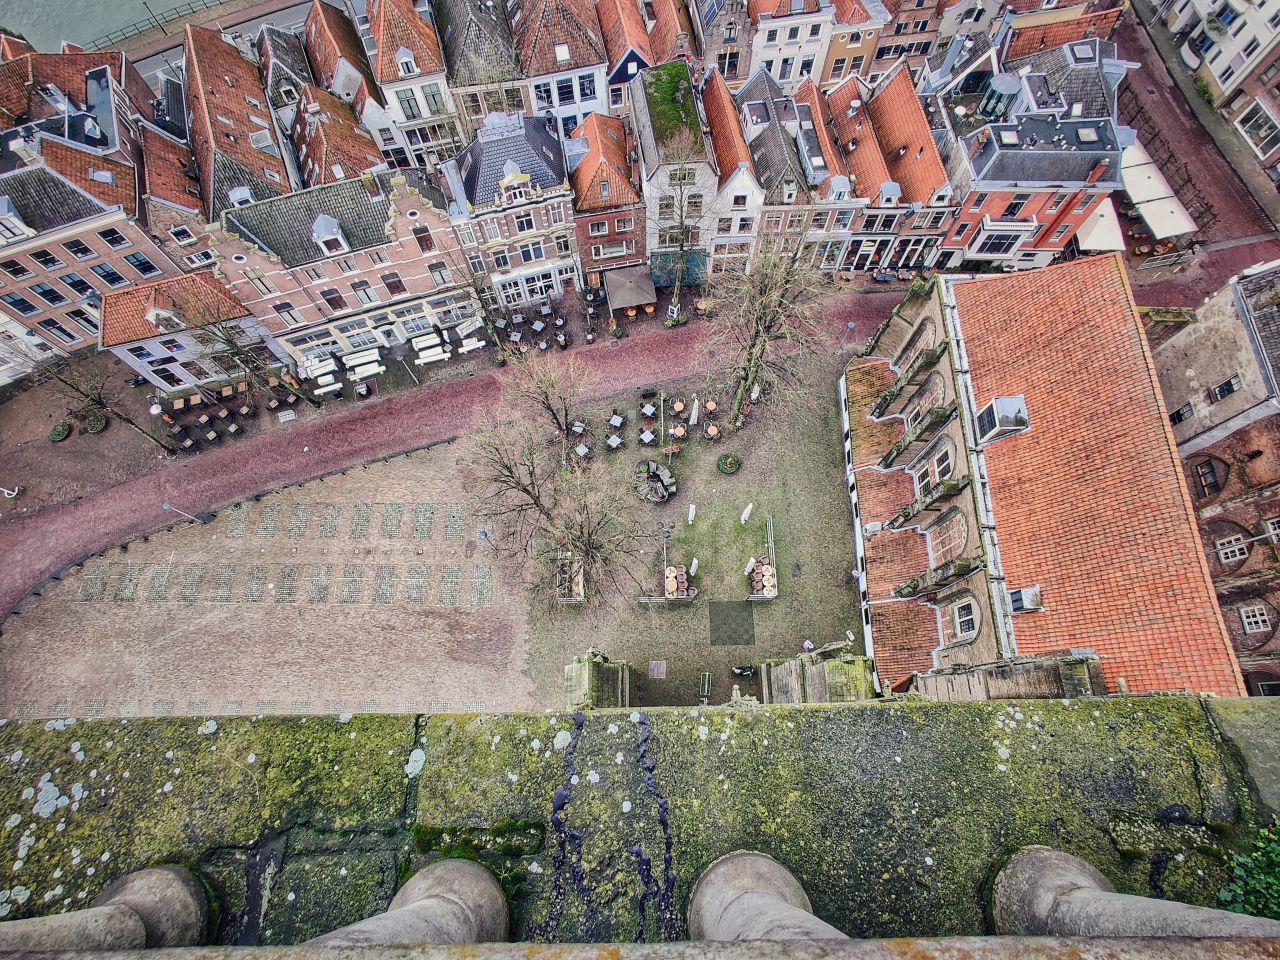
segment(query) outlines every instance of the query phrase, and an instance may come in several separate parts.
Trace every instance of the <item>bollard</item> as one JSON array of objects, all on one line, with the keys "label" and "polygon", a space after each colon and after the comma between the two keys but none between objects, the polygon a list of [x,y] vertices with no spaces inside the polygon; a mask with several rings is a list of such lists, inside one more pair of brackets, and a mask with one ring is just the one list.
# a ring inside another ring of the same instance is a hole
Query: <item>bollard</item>
[{"label": "bollard", "polygon": [[1120,894],[1101,873],[1080,858],[1042,846],[1028,846],[1019,851],[1000,872],[995,881],[993,912],[998,935],[1026,936],[1163,938],[1168,937],[1216,938],[1221,937],[1280,937],[1280,922],[1172,901]]},{"label": "bollard", "polygon": [[849,940],[847,935],[813,915],[810,902],[801,884],[787,869],[765,854],[740,850],[722,856],[708,866],[696,883],[691,896],[688,921],[691,939],[719,941],[751,940]]},{"label": "bollard", "polygon": [[505,897],[497,881],[483,866],[468,860],[450,859],[438,862],[419,871],[398,892],[386,912],[311,940],[310,944],[321,946],[464,944],[505,941],[508,935],[508,912]]}]

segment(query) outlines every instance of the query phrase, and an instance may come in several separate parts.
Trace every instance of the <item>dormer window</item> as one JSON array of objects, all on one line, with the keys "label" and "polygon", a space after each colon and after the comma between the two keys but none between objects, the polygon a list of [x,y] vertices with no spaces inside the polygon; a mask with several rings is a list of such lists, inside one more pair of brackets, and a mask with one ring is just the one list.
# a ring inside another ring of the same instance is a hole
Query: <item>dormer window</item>
[{"label": "dormer window", "polygon": [[1026,430],[1029,426],[1029,419],[1025,398],[1021,396],[1008,396],[995,398],[977,414],[976,425],[979,443],[988,443]]},{"label": "dormer window", "polygon": [[797,199],[797,188],[795,183],[791,182],[786,182],[783,188],[783,203],[791,204]]},{"label": "dormer window", "polygon": [[567,44],[556,44],[555,49],[556,63],[563,64],[569,63],[571,58],[570,49]]},{"label": "dormer window", "polygon": [[599,184],[599,195],[602,200],[606,200],[610,199],[610,185],[608,181],[602,180]]},{"label": "dormer window", "polygon": [[339,224],[333,217],[326,215],[319,215],[313,223],[312,230],[312,238],[322,249],[326,255],[335,255],[348,252],[350,247]]},{"label": "dormer window", "polygon": [[35,235],[35,231],[27,227],[7,196],[0,196],[0,245],[26,239]]},{"label": "dormer window", "polygon": [[237,186],[228,191],[228,197],[231,205],[239,207],[251,204],[253,200],[252,194],[249,188],[244,186]]},{"label": "dormer window", "polygon": [[186,329],[184,325],[173,312],[152,308],[147,315],[148,319],[159,332],[176,332]]},{"label": "dormer window", "polygon": [[298,91],[291,85],[285,84],[280,87],[279,92],[283,101],[287,103],[293,103],[297,101],[298,97]]},{"label": "dormer window", "polygon": [[418,71],[413,53],[406,48],[402,47],[397,51],[396,58],[401,77],[406,77],[415,75]]}]

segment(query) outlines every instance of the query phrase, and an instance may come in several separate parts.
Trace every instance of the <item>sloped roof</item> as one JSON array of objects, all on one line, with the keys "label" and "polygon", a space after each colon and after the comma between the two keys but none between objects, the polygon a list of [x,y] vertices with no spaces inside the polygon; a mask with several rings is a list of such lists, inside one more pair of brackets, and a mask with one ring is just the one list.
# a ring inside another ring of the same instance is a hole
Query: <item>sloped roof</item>
[{"label": "sloped roof", "polygon": [[200,198],[187,192],[189,188],[195,188],[198,195],[198,184],[184,175],[184,170],[193,168],[193,157],[188,146],[161,132],[150,124],[141,124],[141,138],[143,150],[143,190],[144,194],[192,211],[199,211],[201,206]]},{"label": "sloped roof", "polygon": [[8,33],[0,33],[0,62],[8,61],[27,54],[36,52],[35,48],[25,39]]},{"label": "sloped roof", "polygon": [[536,189],[551,189],[566,182],[564,155],[556,133],[543,119],[497,113],[490,113],[477,133],[476,139],[446,165],[446,175],[460,186],[468,202],[474,205],[492,203],[498,191],[500,182],[507,177],[512,164],[530,178],[530,185]]},{"label": "sloped roof", "polygon": [[[512,22],[517,53],[526,76],[532,77],[585,68],[605,63],[609,60],[595,9],[590,0],[511,0],[508,5],[508,14]],[[566,49],[567,59],[559,59],[557,48]]]},{"label": "sloped roof", "polygon": [[25,53],[0,63],[0,129],[6,129],[16,124],[36,121],[62,115],[53,103],[40,94],[40,87],[54,86],[83,110],[86,103],[86,74],[92,70],[107,66],[114,80],[123,85],[130,95],[132,107],[151,120],[154,115],[150,105],[151,93],[139,98],[137,73],[118,51],[107,50],[91,53]]},{"label": "sloped roof", "polygon": [[820,0],[801,0],[800,9],[793,8],[792,0],[748,0],[748,13],[752,22],[758,24],[762,16],[780,18],[799,13],[814,13],[820,8]]},{"label": "sloped roof", "polygon": [[371,135],[362,127],[349,106],[324,90],[309,84],[299,94],[298,107],[291,133],[297,152],[305,184],[310,187],[356,176],[373,168],[383,166],[385,161]]},{"label": "sloped roof", "polygon": [[[267,99],[256,68],[216,32],[188,24],[185,32],[186,96],[190,141],[199,166],[206,215],[215,218],[229,203],[228,191],[240,185],[249,189],[255,200],[289,191],[290,183],[266,104],[259,108],[249,103],[249,97],[262,103]],[[267,149],[254,147],[251,137],[266,133]],[[279,181],[268,178],[268,171]]]},{"label": "sloped roof", "polygon": [[718,70],[710,70],[702,87],[702,99],[713,150],[719,170],[721,187],[743,165],[754,174],[752,156],[742,132],[739,118],[733,96]]},{"label": "sloped roof", "polygon": [[[614,208],[640,203],[640,198],[631,181],[631,171],[628,164],[625,128],[621,120],[601,113],[592,113],[571,133],[571,139],[583,141],[588,149],[569,176],[575,195],[575,210],[582,212]],[[601,197],[600,183],[608,183],[608,197]]]},{"label": "sloped roof", "polygon": [[437,0],[435,8],[450,81],[454,85],[467,86],[519,80],[523,77],[515,53],[515,43],[507,16],[504,0],[480,3],[475,0]]},{"label": "sloped roof", "polygon": [[[131,217],[137,215],[136,171],[133,164],[88,152],[54,137],[39,137],[37,143],[45,164],[82,190],[109,206],[121,206]],[[95,178],[94,173],[105,176],[100,180]]]},{"label": "sloped roof", "polygon": [[[1116,45],[1104,40],[1094,38],[1078,41],[1070,46],[1058,46],[1042,50],[1020,59],[1006,61],[1006,71],[1016,74],[1024,68],[1043,75],[1051,93],[1061,97],[1069,112],[1076,103],[1082,104],[1079,116],[1087,118],[1111,117],[1115,115],[1116,102],[1115,89],[1104,74],[1102,65],[1105,60],[1115,61],[1117,54]],[[1091,50],[1090,59],[1078,61],[1071,56],[1070,48],[1083,47]]]},{"label": "sloped roof", "polygon": [[826,98],[810,76],[802,82],[793,95],[796,101],[809,106],[812,114],[815,133],[829,172],[827,177],[820,186],[821,193],[826,196],[832,176],[846,176],[847,168],[844,157],[844,151],[840,148],[833,129],[833,122]]},{"label": "sloped roof", "polygon": [[171,314],[188,329],[197,328],[248,316],[252,313],[206,271],[132,285],[124,289],[105,293],[102,300],[100,344],[105,348],[157,337],[161,332],[149,315],[154,310]]},{"label": "sloped roof", "polygon": [[651,0],[654,20],[650,33],[650,42],[656,61],[660,63],[675,58],[684,49],[692,50],[695,35],[684,0]]},{"label": "sloped roof", "polygon": [[614,69],[629,52],[634,51],[650,66],[656,63],[644,21],[634,0],[597,0],[596,11],[607,53],[610,70]]},{"label": "sloped roof", "polygon": [[339,59],[345,60],[360,72],[365,79],[368,88],[377,88],[357,32],[353,24],[336,8],[321,0],[314,0],[306,21],[305,41],[307,45],[307,53],[315,76],[322,82],[327,82],[326,73],[334,69]]},{"label": "sloped roof", "polygon": [[328,257],[312,239],[311,228],[318,217],[330,217],[338,223],[351,250],[355,251],[383,245],[387,242],[385,227],[390,217],[389,196],[392,176],[407,178],[409,187],[419,191],[425,201],[442,210],[446,208],[444,197],[421,170],[411,168],[331,183],[241,207],[227,209],[222,216],[222,228],[277,255],[286,267],[295,267]]},{"label": "sloped roof", "polygon": [[867,8],[858,0],[833,0],[837,23],[848,26],[856,26],[867,23],[871,19],[871,15]]},{"label": "sloped roof", "polygon": [[[1009,589],[1039,585],[1044,610],[1013,620],[1018,655],[1033,655],[1075,646],[1097,651],[1110,688],[1122,676],[1134,693],[1178,689],[1236,697],[1243,692],[1232,649],[1224,630],[1155,373],[1120,255],[1088,257],[1040,270],[951,282],[976,404],[981,407],[997,396],[1025,397],[1030,429],[984,446],[984,457],[1005,584]],[[1020,318],[1014,350],[1009,317]]]},{"label": "sloped roof", "polygon": [[700,161],[705,158],[705,145],[688,66],[684,61],[678,60],[659,65],[638,74],[631,82],[632,115],[636,138],[650,168],[669,162]]},{"label": "sloped roof", "polygon": [[[872,200],[878,198],[882,184],[893,180],[886,163],[876,133],[865,104],[853,107],[854,101],[863,100],[864,92],[856,76],[851,75],[827,94],[827,103],[849,173],[853,180],[853,192],[856,197]],[[850,144],[856,141],[856,146],[850,150]]]},{"label": "sloped roof", "polygon": [[[1100,162],[1108,165],[1102,176],[1103,181],[1119,186],[1122,153],[1113,123],[1107,119],[1051,121],[1040,117],[1024,116],[1013,122],[987,125],[964,140],[970,163],[976,178],[1004,182],[1041,182],[1053,184],[1083,183],[1087,181]],[[1007,134],[1013,141],[1007,144],[1002,142]]]},{"label": "sloped roof", "polygon": [[0,176],[0,195],[7,198],[26,225],[38,233],[59,228],[105,212],[106,205],[78,189],[67,180],[45,167],[37,166],[22,169]]},{"label": "sloped roof", "polygon": [[379,84],[394,83],[402,78],[397,57],[399,51],[407,49],[412,55],[419,73],[424,74],[444,72],[444,63],[436,30],[415,10],[411,0],[369,0],[366,8],[370,22],[370,32],[376,47],[373,66],[374,75]]},{"label": "sloped roof", "polygon": [[1124,8],[1118,5],[1113,8],[1080,15],[1070,20],[1036,25],[1012,30],[1004,52],[1005,60],[1015,60],[1035,53],[1042,50],[1093,37],[1107,38],[1116,26]]},{"label": "sloped roof", "polygon": [[891,178],[901,186],[903,202],[928,202],[938,189],[948,184],[948,177],[937,150],[928,121],[904,63],[900,63],[888,79],[878,84],[866,105]]},{"label": "sloped roof", "polygon": [[302,37],[269,24],[263,26],[259,39],[259,48],[266,80],[266,88],[272,108],[283,108],[289,102],[281,95],[281,84],[291,82],[296,91],[313,80]]},{"label": "sloped roof", "polygon": [[749,104],[754,115],[747,118],[745,122],[755,124],[752,137],[747,144],[756,178],[767,196],[783,183],[789,181],[795,184],[802,199],[808,194],[807,173],[801,164],[794,142],[778,113],[779,106],[790,106],[778,82],[765,70],[757,69],[733,96],[738,112],[737,120],[741,118],[741,110]]}]

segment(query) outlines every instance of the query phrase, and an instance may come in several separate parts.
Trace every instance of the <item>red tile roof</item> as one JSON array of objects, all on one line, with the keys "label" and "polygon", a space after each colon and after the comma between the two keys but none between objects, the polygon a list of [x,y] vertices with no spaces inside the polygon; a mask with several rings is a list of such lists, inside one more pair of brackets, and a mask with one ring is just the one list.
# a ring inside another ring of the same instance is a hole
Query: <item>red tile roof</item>
[{"label": "red tile roof", "polygon": [[79,107],[84,107],[86,98],[86,74],[91,70],[105,66],[109,68],[113,79],[124,87],[131,100],[131,107],[149,119],[155,117],[150,104],[153,96],[133,66],[119,52],[110,50],[91,53],[26,53],[0,63],[0,129],[6,129],[18,123],[50,118],[60,113],[37,90],[43,85],[55,86]]},{"label": "red tile roof", "polygon": [[1011,589],[1040,585],[1044,611],[1015,617],[1014,634],[1019,656],[1075,647],[1093,647],[1111,690],[1122,676],[1133,693],[1177,689],[1231,696],[1244,694],[1236,662],[1221,619],[1159,387],[1120,256],[1110,254],[1028,272],[956,282],[953,288],[977,405],[984,405],[996,396],[1025,396],[1031,429],[987,445],[984,454],[1006,586]]},{"label": "red tile roof", "polygon": [[403,79],[397,59],[398,52],[403,49],[411,51],[419,74],[444,73],[444,64],[436,31],[415,9],[411,0],[370,0],[367,10],[370,22],[370,32],[377,49],[374,57],[373,74],[379,84],[389,84]]},{"label": "red tile roof", "polygon": [[867,103],[866,108],[884,156],[891,178],[901,186],[903,202],[926,202],[949,181],[935,144],[927,118],[921,105],[905,63],[900,63],[888,79],[878,84]]},{"label": "red tile roof", "polygon": [[834,0],[833,5],[835,9],[837,23],[850,26],[855,26],[867,23],[870,19],[870,14],[859,0]]},{"label": "red tile roof", "polygon": [[796,101],[809,106],[813,116],[814,128],[828,171],[828,175],[819,188],[824,197],[828,194],[831,177],[846,175],[848,171],[844,159],[844,153],[837,142],[833,129],[833,123],[826,99],[811,77],[804,80],[793,95]]},{"label": "red tile roof", "polygon": [[798,12],[809,13],[816,12],[820,6],[819,0],[803,0],[803,11],[793,10],[791,0],[748,0],[748,13],[752,22],[758,24],[762,16],[781,18]]},{"label": "red tile roof", "polygon": [[[879,197],[881,185],[892,180],[865,104],[854,107],[854,101],[862,100],[865,93],[856,76],[851,75],[826,94],[826,100],[849,173],[853,180],[853,195],[873,201]],[[855,141],[857,146],[851,150],[849,145]]]},{"label": "red tile roof", "polygon": [[131,217],[137,215],[137,186],[135,169],[131,164],[90,153],[52,137],[39,139],[41,155],[46,165],[59,173],[82,190],[109,205],[122,207]]},{"label": "red tile roof", "polygon": [[1036,25],[1012,30],[1004,56],[1005,60],[1013,60],[1032,55],[1042,50],[1062,46],[1072,42],[1095,37],[1107,38],[1114,29],[1124,9],[1118,6],[1112,9],[1080,15],[1073,19],[1059,22]]},{"label": "red tile roof", "polygon": [[[266,96],[256,68],[216,32],[188,24],[185,33],[186,99],[189,139],[199,168],[206,215],[212,218],[229,201],[226,196],[214,196],[215,182],[219,174],[214,161],[215,153],[232,162],[256,182],[257,192],[287,193],[290,189],[288,173],[281,158],[254,147],[250,139],[253,134],[268,130],[275,148],[279,150]],[[266,176],[268,170],[278,178],[278,183]],[[248,102],[250,97],[262,105],[258,108]],[[226,185],[220,182],[217,187],[220,191]]]},{"label": "red tile roof", "polygon": [[[571,134],[572,139],[585,141],[589,150],[571,173],[570,180],[575,196],[575,209],[579,212],[610,209],[641,203],[640,198],[631,181],[631,171],[628,164],[625,128],[621,120],[601,113],[591,113]],[[607,197],[601,197],[600,183],[608,183]]]},{"label": "red tile roof", "polygon": [[194,161],[189,147],[160,132],[150,125],[144,124],[142,128],[143,166],[143,194],[198,213],[201,206],[199,197],[187,192],[197,185],[184,174],[184,169],[193,169]]},{"label": "red tile roof", "polygon": [[0,34],[0,62],[8,61],[27,54],[36,52],[35,48],[24,39],[8,34]]},{"label": "red tile roof", "polygon": [[[511,4],[508,9],[514,21],[513,30],[516,52],[526,75],[530,77],[541,76],[607,63],[609,59],[596,11],[590,0],[523,0],[520,4]],[[562,60],[557,57],[557,46],[568,47],[568,60]]]},{"label": "red tile roof", "polygon": [[[358,122],[350,107],[332,95],[312,85],[307,85],[299,94],[298,107],[291,133],[306,186],[310,187],[354,177],[372,168],[382,166],[385,161],[371,136]],[[341,169],[341,175],[333,170],[335,166]]]},{"label": "red tile roof", "polygon": [[693,53],[693,29],[684,0],[650,0],[655,19],[650,32],[650,42],[656,62],[660,63]]},{"label": "red tile roof", "polygon": [[650,67],[656,63],[644,21],[634,0],[597,0],[596,11],[608,56],[610,70],[615,69],[622,59],[631,51],[635,51]]},{"label": "red tile roof", "polygon": [[375,86],[372,75],[367,64],[361,42],[354,26],[340,11],[322,0],[314,0],[307,17],[304,35],[305,47],[314,75],[325,87],[331,87],[340,61],[345,60],[365,77],[370,87]]},{"label": "red tile roof", "polygon": [[249,316],[251,312],[206,271],[139,284],[117,291],[110,291],[104,294],[101,311],[101,346],[105,348],[122,345],[158,336],[161,332],[148,314],[154,310],[171,313],[189,329]]},{"label": "red tile roof", "polygon": [[751,155],[742,132],[740,120],[731,92],[718,70],[712,70],[708,74],[702,88],[702,99],[716,163],[719,169],[721,187],[743,164],[754,173]]}]

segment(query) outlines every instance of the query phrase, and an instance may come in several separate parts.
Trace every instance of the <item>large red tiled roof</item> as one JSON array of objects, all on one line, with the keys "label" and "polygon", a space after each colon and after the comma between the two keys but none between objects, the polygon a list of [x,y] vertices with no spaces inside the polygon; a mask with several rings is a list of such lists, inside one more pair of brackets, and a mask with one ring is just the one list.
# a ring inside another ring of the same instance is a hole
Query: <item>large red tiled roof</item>
[{"label": "large red tiled roof", "polygon": [[849,26],[855,26],[867,23],[870,19],[870,15],[860,0],[834,0],[833,5],[835,10],[837,23]]},{"label": "large red tiled roof", "polygon": [[[856,197],[872,200],[878,198],[882,184],[892,179],[864,102],[854,107],[854,102],[862,100],[864,92],[856,77],[852,75],[827,94],[827,103],[848,170],[853,180],[853,192]],[[849,145],[855,141],[857,146],[851,149]]]},{"label": "large red tiled roof", "polygon": [[363,48],[353,24],[337,9],[322,0],[314,0],[307,17],[304,33],[304,44],[314,75],[322,84],[331,85],[340,60],[345,60],[360,72],[373,87],[373,78],[364,55]]},{"label": "large red tiled roof", "polygon": [[161,332],[148,315],[153,310],[171,313],[189,329],[241,318],[251,314],[246,307],[206,272],[163,278],[104,294],[101,311],[101,347],[112,347],[156,337]]},{"label": "large red tiled roof", "polygon": [[656,63],[644,21],[634,0],[597,0],[596,11],[608,56],[610,71],[630,52],[634,50],[651,66]]},{"label": "large red tiled roof", "polygon": [[1012,30],[1004,57],[1008,61],[1032,55],[1042,50],[1062,46],[1069,43],[1094,37],[1107,38],[1115,27],[1124,8],[1118,6],[1111,9],[1081,15],[1069,20],[1026,27]]},{"label": "large red tiled roof", "polygon": [[131,100],[131,108],[151,120],[154,115],[150,103],[152,96],[137,72],[121,53],[109,50],[90,53],[24,53],[0,63],[0,128],[8,128],[18,123],[47,119],[61,113],[37,91],[41,85],[55,86],[81,109],[86,105],[86,74],[91,70],[105,66],[109,68],[113,79],[124,87]]},{"label": "large red tiled roof", "polygon": [[805,79],[797,89],[793,97],[797,102],[808,105],[812,113],[814,128],[828,171],[828,176],[820,186],[822,193],[826,195],[832,177],[845,175],[847,171],[843,152],[834,136],[832,120],[826,99],[811,77]]},{"label": "large red tiled roof", "polygon": [[198,211],[200,207],[200,198],[187,191],[196,185],[184,174],[184,170],[193,167],[193,158],[190,150],[185,143],[180,143],[158,131],[152,126],[143,124],[142,128],[143,164],[143,193],[150,196],[187,209]]},{"label": "large red tiled roof", "polygon": [[718,70],[711,70],[702,86],[703,105],[722,187],[743,164],[754,173],[751,155],[742,132],[740,121],[732,95]]},{"label": "large red tiled roof", "polygon": [[[308,85],[300,92],[297,111],[291,133],[306,186],[310,187],[353,177],[386,163],[371,136],[360,126],[351,108],[327,92],[312,85]],[[341,175],[334,170],[335,165],[341,170]]]},{"label": "large red tiled roof", "polygon": [[[512,4],[509,9],[514,20],[513,33],[519,60],[527,76],[542,76],[607,63],[609,59],[595,9],[589,0],[521,0],[520,5]],[[568,60],[557,58],[557,46],[568,47]]]},{"label": "large red tiled roof", "polygon": [[1014,617],[1014,635],[1019,656],[1090,646],[1098,653],[1110,689],[1121,676],[1134,693],[1178,689],[1232,696],[1244,693],[1235,659],[1222,623],[1159,387],[1120,256],[1109,254],[1028,272],[956,282],[953,287],[976,403],[981,407],[997,396],[1024,396],[1030,422],[1028,431],[985,445],[984,454],[1006,587],[1040,586],[1044,610]]},{"label": "large red tiled roof", "polygon": [[[631,182],[631,173],[627,160],[626,133],[622,120],[600,113],[592,113],[571,133],[571,138],[584,141],[588,146],[588,151],[569,176],[575,195],[575,210],[582,211],[609,209],[642,202]],[[608,197],[602,197],[600,187],[601,182],[608,183]]]},{"label": "large red tiled roof", "polygon": [[370,0],[368,8],[371,35],[377,47],[372,71],[379,84],[394,83],[402,78],[396,54],[403,48],[412,52],[419,73],[428,74],[444,72],[444,66],[438,37],[434,28],[415,10],[411,0]]},{"label": "large red tiled roof", "polygon": [[0,62],[11,60],[24,55],[36,52],[35,48],[25,40],[9,34],[0,34]]},{"label": "large red tiled roof", "polygon": [[685,52],[692,52],[693,36],[693,29],[684,0],[651,0],[654,20],[650,33],[650,44],[657,63],[668,61]]},{"label": "large red tiled roof", "polygon": [[762,16],[777,18],[785,17],[797,12],[810,13],[816,12],[820,6],[819,0],[803,0],[803,11],[793,10],[791,0],[748,0],[748,13],[752,22],[758,24]]},{"label": "large red tiled roof", "polygon": [[46,165],[59,173],[82,190],[109,205],[122,207],[131,217],[137,215],[137,188],[135,170],[131,164],[93,154],[69,145],[55,137],[41,137],[40,151]]},{"label": "large red tiled roof", "polygon": [[866,106],[892,180],[901,185],[903,202],[926,202],[949,181],[932,136],[930,127],[905,64],[899,64],[888,80],[877,86]]}]

